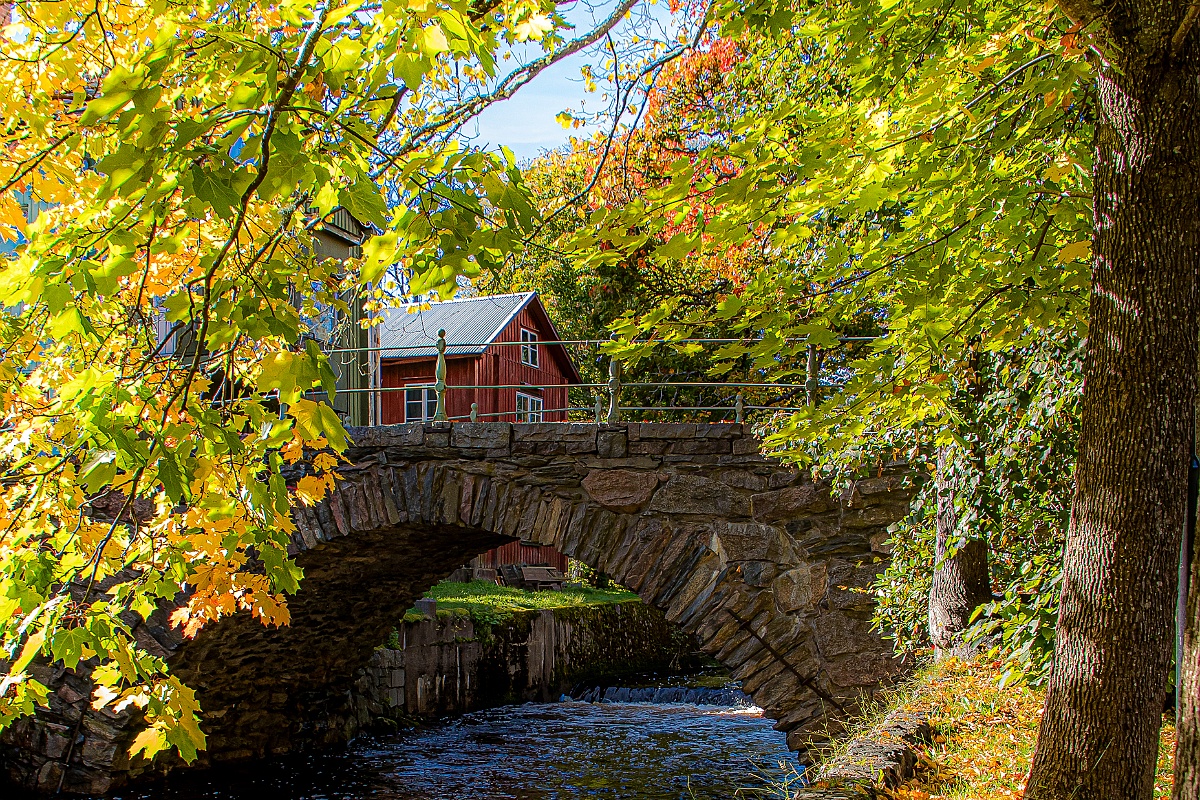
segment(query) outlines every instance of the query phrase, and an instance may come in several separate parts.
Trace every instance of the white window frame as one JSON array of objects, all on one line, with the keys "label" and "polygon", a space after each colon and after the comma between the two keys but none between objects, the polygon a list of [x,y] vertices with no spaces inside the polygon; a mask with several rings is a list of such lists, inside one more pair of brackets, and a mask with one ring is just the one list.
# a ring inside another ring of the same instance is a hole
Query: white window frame
[{"label": "white window frame", "polygon": [[[404,396],[404,422],[423,422],[432,421],[436,413],[436,391],[433,384],[411,384],[405,385]],[[416,404],[419,403],[423,413],[419,418],[410,415],[410,404]],[[420,398],[415,400],[410,399],[410,395],[417,391],[421,392]]]},{"label": "white window frame", "polygon": [[542,397],[524,393],[516,392],[516,412],[515,416],[518,423],[535,423],[543,421],[544,401]]},{"label": "white window frame", "polygon": [[524,328],[520,329],[521,347],[520,359],[522,364],[535,368],[539,368],[539,355],[538,336],[536,332]]}]

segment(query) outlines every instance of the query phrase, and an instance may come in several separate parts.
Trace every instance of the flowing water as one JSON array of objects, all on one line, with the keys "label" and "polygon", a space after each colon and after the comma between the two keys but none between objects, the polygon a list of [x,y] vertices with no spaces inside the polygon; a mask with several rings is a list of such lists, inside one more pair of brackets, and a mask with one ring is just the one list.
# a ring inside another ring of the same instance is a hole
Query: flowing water
[{"label": "flowing water", "polygon": [[601,702],[586,702],[565,698],[557,703],[512,706],[476,712],[447,723],[358,741],[341,752],[275,762],[245,770],[175,776],[168,783],[122,797],[185,800],[220,798],[239,800],[560,800],[729,800],[784,796],[769,785],[790,778],[795,789],[796,764],[780,733],[736,690],[686,687],[653,687],[641,689],[598,689],[578,694]]}]

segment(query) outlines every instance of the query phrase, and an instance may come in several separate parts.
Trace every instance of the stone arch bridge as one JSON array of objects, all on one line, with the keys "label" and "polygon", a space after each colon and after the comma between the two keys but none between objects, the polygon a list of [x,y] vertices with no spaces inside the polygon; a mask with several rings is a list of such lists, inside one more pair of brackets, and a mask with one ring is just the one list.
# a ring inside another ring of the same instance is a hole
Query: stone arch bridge
[{"label": "stone arch bridge", "polygon": [[[702,649],[725,664],[796,750],[837,731],[837,720],[900,670],[888,647],[870,628],[870,585],[886,564],[886,527],[906,514],[910,494],[904,473],[868,477],[837,493],[759,452],[759,442],[739,424],[417,423],[350,430],[353,443],[337,491],[314,508],[296,508],[293,546],[306,577],[290,604],[292,624],[271,630],[243,615],[224,620],[187,642],[166,625],[164,609],[134,631],[145,648],[167,658],[176,674],[197,691],[205,713],[208,763],[268,756],[300,747],[344,741],[357,729],[350,689],[354,676],[423,591],[477,554],[516,538],[542,542],[611,575],[700,641]],[[46,665],[44,677],[55,689],[49,710],[10,733],[9,773],[26,786],[103,793],[132,774],[125,752],[137,728],[137,718],[90,710],[86,677]]]}]

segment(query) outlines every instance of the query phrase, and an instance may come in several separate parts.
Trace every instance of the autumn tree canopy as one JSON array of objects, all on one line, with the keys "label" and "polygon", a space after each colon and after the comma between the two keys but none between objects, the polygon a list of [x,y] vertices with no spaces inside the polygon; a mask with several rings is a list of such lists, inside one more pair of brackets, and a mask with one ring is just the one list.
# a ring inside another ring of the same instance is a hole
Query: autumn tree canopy
[{"label": "autumn tree canopy", "polygon": [[[0,494],[0,642],[6,655],[0,698],[0,726],[32,711],[45,692],[27,670],[39,655],[71,666],[96,658],[97,705],[139,706],[152,724],[134,743],[137,753],[175,747],[188,759],[204,744],[194,694],[132,640],[122,615],[146,615],[184,590],[187,598],[170,617],[188,635],[223,615],[247,611],[271,625],[288,623],[287,600],[303,576],[287,553],[291,504],[316,501],[328,487],[346,434],[329,404],[335,381],[326,358],[306,335],[316,320],[364,289],[386,303],[385,269],[405,269],[415,293],[453,292],[457,278],[497,267],[532,234],[536,218],[509,153],[468,148],[457,134],[481,110],[509,96],[553,62],[590,46],[627,21],[635,0],[616,4],[591,27],[573,27],[550,2],[289,2],[285,3],[47,2],[16,2],[0,42],[0,234],[19,241],[13,258],[0,262],[0,283],[8,312],[0,318],[0,444],[5,475]],[[375,229],[360,259],[344,265],[317,257],[312,234],[337,207]],[[329,448],[314,461],[318,472],[289,488],[280,471],[306,448]],[[668,57],[679,43],[656,41],[622,53],[632,60]],[[45,210],[28,225],[17,195],[36,196]]]},{"label": "autumn tree canopy", "polygon": [[[1086,338],[1075,487],[1054,671],[1030,797],[1145,797],[1166,668],[1196,370],[1200,186],[1200,50],[1195,3],[993,0],[853,0],[695,4],[682,10],[686,28],[672,41],[617,46],[610,34],[640,5],[614,2],[592,27],[575,29],[549,0],[256,3],[18,2],[0,43],[0,226],[21,242],[0,273],[8,311],[1,321],[0,638],[8,668],[0,689],[0,725],[32,710],[43,690],[27,671],[32,659],[96,660],[97,704],[137,704],[152,723],[134,747],[149,754],[171,745],[189,758],[203,742],[194,695],[130,640],[122,614],[144,614],[186,592],[172,619],[186,632],[240,610],[280,625],[302,576],[286,552],[290,503],[315,501],[328,487],[346,434],[326,401],[334,379],[318,347],[301,344],[312,320],[357,291],[373,294],[368,311],[389,300],[386,275],[402,274],[411,293],[451,293],[460,278],[480,282],[539,252],[545,266],[625,279],[631,295],[660,282],[655,303],[615,301],[605,324],[623,338],[606,351],[634,366],[663,345],[715,326],[747,341],[715,351],[710,376],[746,370],[783,382],[804,377],[811,347],[825,355],[831,386],[810,409],[775,420],[773,442],[799,458],[850,468],[927,444],[978,454],[991,405],[976,394],[983,374],[1016,387],[1014,372]],[[457,134],[476,113],[521,89],[551,63],[596,45],[602,49],[584,77],[609,86],[613,102],[602,134],[523,172],[504,149],[473,148]],[[311,234],[338,207],[375,228],[361,258],[343,265],[317,259]],[[289,488],[281,470],[305,448],[329,447],[317,475]],[[26,226],[14,192],[31,191],[50,207]],[[879,334],[871,344],[847,350],[839,338],[856,325]]]}]

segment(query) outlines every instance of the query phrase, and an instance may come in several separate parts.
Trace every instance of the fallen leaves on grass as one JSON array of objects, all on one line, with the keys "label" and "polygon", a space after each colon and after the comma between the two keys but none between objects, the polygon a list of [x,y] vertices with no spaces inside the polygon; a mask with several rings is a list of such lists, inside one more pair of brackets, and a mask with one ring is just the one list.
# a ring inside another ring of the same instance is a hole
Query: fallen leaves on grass
[{"label": "fallen leaves on grass", "polygon": [[[1020,800],[1033,754],[1045,693],[1020,683],[999,687],[1001,671],[998,664],[976,662],[966,663],[952,659],[930,668],[913,688],[912,697],[905,706],[926,710],[938,732],[933,742],[922,749],[916,778],[905,785],[887,790],[879,796],[894,800]],[[1175,731],[1172,723],[1166,719],[1161,737],[1155,798],[1169,798],[1171,790],[1171,770]]]}]

